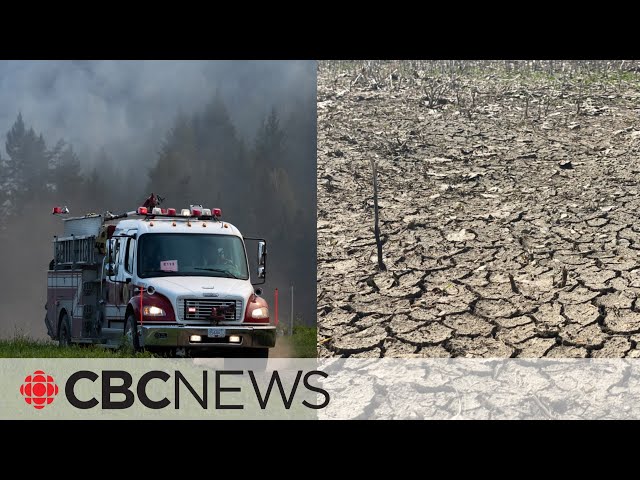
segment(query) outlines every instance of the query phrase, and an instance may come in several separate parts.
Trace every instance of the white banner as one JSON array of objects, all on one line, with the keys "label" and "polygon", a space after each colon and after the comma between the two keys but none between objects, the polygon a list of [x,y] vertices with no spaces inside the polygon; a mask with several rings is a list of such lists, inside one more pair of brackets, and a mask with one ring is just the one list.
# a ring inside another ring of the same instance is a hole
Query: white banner
[{"label": "white banner", "polygon": [[93,420],[136,419],[317,419],[317,381],[322,378],[315,359],[273,359],[267,360],[247,359],[0,359],[0,419],[89,419]]},{"label": "white banner", "polygon": [[640,419],[640,360],[632,359],[356,359],[271,359],[267,360],[229,359],[0,359],[0,419],[400,419]]}]

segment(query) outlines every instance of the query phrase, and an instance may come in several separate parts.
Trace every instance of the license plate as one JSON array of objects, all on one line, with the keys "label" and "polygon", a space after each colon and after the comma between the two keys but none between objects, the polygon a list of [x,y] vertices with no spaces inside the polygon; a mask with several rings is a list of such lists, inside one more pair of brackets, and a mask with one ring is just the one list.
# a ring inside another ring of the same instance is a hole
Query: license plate
[{"label": "license plate", "polygon": [[225,329],[223,328],[208,328],[208,337],[213,338],[220,338],[225,337]]}]

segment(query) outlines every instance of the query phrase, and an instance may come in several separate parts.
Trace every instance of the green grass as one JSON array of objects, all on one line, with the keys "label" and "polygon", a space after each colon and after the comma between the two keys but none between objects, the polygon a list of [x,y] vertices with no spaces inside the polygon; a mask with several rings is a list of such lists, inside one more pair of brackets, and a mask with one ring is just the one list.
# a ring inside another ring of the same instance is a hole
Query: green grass
[{"label": "green grass", "polygon": [[[149,352],[143,352],[135,354],[125,349],[110,349],[92,346],[84,346],[74,345],[62,348],[56,342],[45,340],[35,340],[26,336],[18,335],[11,339],[0,339],[0,358],[135,358],[152,358],[156,356]],[[317,354],[317,331],[316,327],[295,326],[292,336],[288,340],[296,358],[315,358]]]},{"label": "green grass", "polygon": [[291,337],[291,345],[296,358],[313,358],[317,357],[317,327],[294,326],[293,330],[293,334]]},{"label": "green grass", "polygon": [[154,356],[147,352],[134,354],[123,349],[114,350],[92,346],[81,346],[75,345],[63,348],[59,347],[58,344],[51,341],[46,341],[34,340],[27,337],[17,336],[9,340],[0,340],[0,358],[122,358],[145,357],[150,358]]}]

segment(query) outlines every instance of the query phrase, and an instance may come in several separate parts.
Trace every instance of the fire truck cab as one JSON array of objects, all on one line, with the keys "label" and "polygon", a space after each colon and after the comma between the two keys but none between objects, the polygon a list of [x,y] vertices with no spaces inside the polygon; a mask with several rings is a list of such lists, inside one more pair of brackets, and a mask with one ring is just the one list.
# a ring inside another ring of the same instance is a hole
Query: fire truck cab
[{"label": "fire truck cab", "polygon": [[[269,348],[275,346],[276,328],[270,321],[268,305],[251,282],[245,241],[257,241],[257,278],[263,284],[266,276],[266,240],[244,237],[235,226],[221,219],[221,210],[192,206],[179,212],[174,209],[144,208],[118,215],[107,214],[64,219],[64,236],[54,238],[54,256],[48,272],[48,292],[45,321],[49,336],[63,345],[75,343],[118,347],[125,343],[134,349],[164,350],[179,355],[196,354],[206,349],[225,349],[221,354],[232,353],[247,357],[267,357]],[[65,213],[58,207],[53,213]]]}]

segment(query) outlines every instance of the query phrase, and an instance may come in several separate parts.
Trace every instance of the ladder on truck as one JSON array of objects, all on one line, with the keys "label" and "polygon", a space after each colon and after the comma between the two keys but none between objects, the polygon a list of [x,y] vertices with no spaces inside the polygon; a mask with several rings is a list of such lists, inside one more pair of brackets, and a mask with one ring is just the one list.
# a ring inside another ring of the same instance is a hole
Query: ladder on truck
[{"label": "ladder on truck", "polygon": [[77,236],[72,235],[71,237],[61,238],[54,237],[54,270],[58,270],[58,267],[67,268],[73,268],[77,265],[92,265],[97,263],[96,253],[95,249],[96,237],[92,235],[90,236]]},{"label": "ladder on truck", "polygon": [[101,215],[91,214],[81,217],[64,219],[64,233],[62,237],[54,237],[54,270],[57,270],[59,266],[63,269],[73,268],[76,266],[96,264],[98,260],[95,247],[97,238],[103,219]]}]

